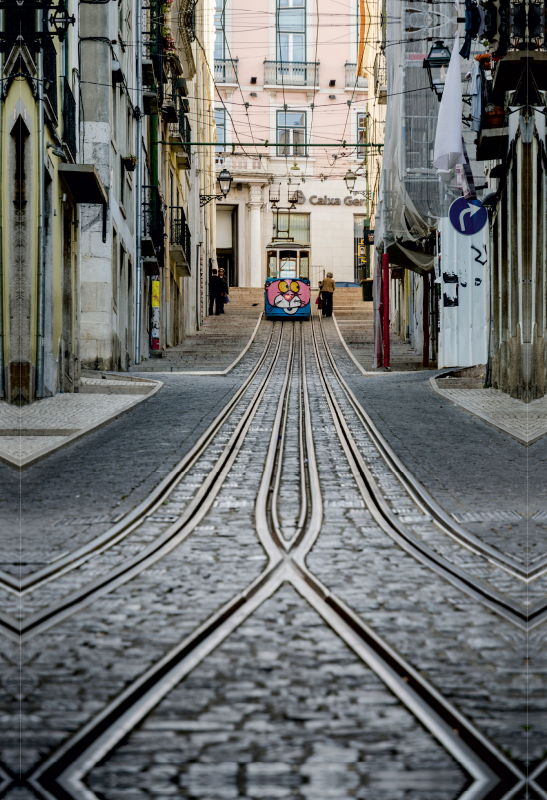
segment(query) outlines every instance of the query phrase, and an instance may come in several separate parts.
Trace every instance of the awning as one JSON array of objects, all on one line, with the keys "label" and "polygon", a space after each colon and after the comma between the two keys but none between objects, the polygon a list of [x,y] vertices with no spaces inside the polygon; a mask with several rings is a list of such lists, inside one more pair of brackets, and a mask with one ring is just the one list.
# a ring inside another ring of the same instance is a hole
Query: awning
[{"label": "awning", "polygon": [[433,255],[427,255],[416,252],[404,247],[398,243],[393,243],[386,248],[390,259],[390,266],[396,266],[406,268],[421,275],[434,270],[434,259]]},{"label": "awning", "polygon": [[95,166],[91,164],[74,164],[60,163],[58,167],[59,172],[69,189],[76,203],[96,204],[107,205],[108,201],[107,193]]}]

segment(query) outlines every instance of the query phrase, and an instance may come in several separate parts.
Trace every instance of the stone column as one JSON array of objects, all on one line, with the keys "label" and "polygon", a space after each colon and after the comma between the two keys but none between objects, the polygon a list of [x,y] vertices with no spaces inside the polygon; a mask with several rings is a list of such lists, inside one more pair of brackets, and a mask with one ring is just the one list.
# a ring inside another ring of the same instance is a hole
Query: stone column
[{"label": "stone column", "polygon": [[250,184],[250,202],[246,205],[250,210],[250,287],[259,288],[263,287],[262,264],[262,247],[261,224],[261,210],[263,205],[262,196],[262,185]]}]

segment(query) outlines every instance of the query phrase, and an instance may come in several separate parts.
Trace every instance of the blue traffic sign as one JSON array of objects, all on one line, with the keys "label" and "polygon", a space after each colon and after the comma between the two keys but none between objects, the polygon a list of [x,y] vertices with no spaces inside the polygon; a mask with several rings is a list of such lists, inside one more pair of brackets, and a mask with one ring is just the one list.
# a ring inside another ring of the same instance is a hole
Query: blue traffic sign
[{"label": "blue traffic sign", "polygon": [[457,232],[463,235],[469,236],[479,232],[486,225],[488,216],[486,210],[478,199],[467,199],[460,197],[451,204],[449,211],[449,218],[452,225]]}]

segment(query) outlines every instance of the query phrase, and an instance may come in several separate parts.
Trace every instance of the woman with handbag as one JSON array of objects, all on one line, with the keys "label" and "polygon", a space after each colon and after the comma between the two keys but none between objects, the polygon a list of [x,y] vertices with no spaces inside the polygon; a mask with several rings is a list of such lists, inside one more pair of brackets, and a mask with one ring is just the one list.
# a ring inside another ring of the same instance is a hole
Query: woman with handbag
[{"label": "woman with handbag", "polygon": [[322,297],[321,293],[322,287],[322,281],[319,281],[318,285],[319,291],[318,295],[316,299],[316,305],[318,309],[318,310],[322,310],[323,305],[322,302]]}]

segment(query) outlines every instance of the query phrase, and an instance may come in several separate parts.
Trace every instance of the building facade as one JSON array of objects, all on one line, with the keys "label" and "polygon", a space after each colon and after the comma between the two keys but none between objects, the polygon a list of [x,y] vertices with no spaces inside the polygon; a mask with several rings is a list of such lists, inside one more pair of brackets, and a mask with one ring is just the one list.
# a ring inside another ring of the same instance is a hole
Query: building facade
[{"label": "building facade", "polygon": [[211,207],[200,208],[200,195],[212,193],[215,180],[214,149],[190,144],[215,140],[213,85],[214,9],[208,0],[191,3],[179,0],[144,5],[137,0],[25,5],[7,0],[3,7],[1,37],[2,75],[0,155],[2,191],[1,203],[0,346],[1,396],[10,403],[26,404],[59,392],[78,392],[81,370],[125,370],[179,342],[201,326],[206,303],[208,264],[214,253],[215,219]]},{"label": "building facade", "polygon": [[[276,232],[277,216],[270,200],[279,196],[280,226],[288,204],[288,195],[299,191],[296,207],[291,210],[291,233],[297,240],[311,243],[310,277],[314,285],[330,270],[338,281],[353,282],[367,270],[363,231],[372,216],[373,200],[370,178],[373,151],[377,155],[380,149],[372,147],[368,94],[372,71],[364,57],[365,6],[344,11],[331,0],[321,0],[315,6],[305,0],[263,0],[258,4],[218,1],[216,15],[215,59],[217,147],[216,170],[228,169],[234,180],[228,198],[217,204],[216,262],[227,269],[231,285],[262,287],[266,276],[266,247]],[[350,169],[359,175],[352,195],[343,178]],[[335,23],[339,35],[333,42],[331,26]]]}]

